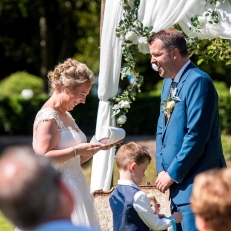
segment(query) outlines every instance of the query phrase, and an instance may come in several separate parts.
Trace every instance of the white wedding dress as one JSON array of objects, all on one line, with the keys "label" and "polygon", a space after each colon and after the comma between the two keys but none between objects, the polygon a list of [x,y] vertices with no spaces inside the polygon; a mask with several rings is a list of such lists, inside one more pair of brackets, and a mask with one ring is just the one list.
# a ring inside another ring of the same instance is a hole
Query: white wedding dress
[{"label": "white wedding dress", "polygon": [[[77,225],[90,227],[94,227],[98,228],[100,227],[97,214],[94,206],[93,197],[90,193],[89,187],[87,183],[86,179],[82,171],[80,163],[80,156],[76,156],[67,161],[63,163],[55,164],[55,167],[61,171],[64,182],[68,185],[73,193],[76,203],[74,210],[72,214],[72,222]],[[69,112],[65,113],[67,117],[68,115],[70,119],[73,120],[74,127],[65,127],[63,123],[59,118],[57,112],[50,108],[44,108],[39,111],[36,116],[34,123],[33,146],[36,147],[35,139],[36,133],[36,129],[39,123],[39,122],[54,119],[59,127],[60,137],[59,141],[55,149],[59,150],[71,147],[77,145],[81,143],[86,143],[87,141],[85,134],[79,129],[73,118]]]}]

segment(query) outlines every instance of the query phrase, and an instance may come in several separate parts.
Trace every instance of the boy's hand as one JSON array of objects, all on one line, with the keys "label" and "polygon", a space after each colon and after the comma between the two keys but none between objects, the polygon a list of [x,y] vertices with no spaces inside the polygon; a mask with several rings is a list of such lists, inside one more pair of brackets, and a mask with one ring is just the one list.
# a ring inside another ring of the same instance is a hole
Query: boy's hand
[{"label": "boy's hand", "polygon": [[171,216],[175,221],[176,223],[180,223],[182,220],[182,216],[181,212],[174,212]]}]

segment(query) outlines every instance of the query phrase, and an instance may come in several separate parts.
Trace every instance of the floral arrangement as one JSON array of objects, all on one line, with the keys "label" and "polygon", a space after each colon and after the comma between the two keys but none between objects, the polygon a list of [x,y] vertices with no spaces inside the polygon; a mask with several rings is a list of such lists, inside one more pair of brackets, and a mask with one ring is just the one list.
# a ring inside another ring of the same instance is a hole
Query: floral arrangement
[{"label": "floral arrangement", "polygon": [[123,8],[123,20],[121,20],[115,32],[117,37],[119,37],[122,41],[122,47],[121,51],[123,58],[125,62],[121,69],[121,79],[122,79],[128,76],[132,76],[133,80],[131,84],[121,94],[108,100],[113,109],[113,113],[112,117],[115,117],[117,126],[121,126],[125,123],[127,118],[126,115],[131,104],[135,99],[137,91],[140,92],[140,88],[143,83],[143,76],[135,71],[135,65],[136,61],[134,55],[139,51],[145,54],[149,53],[149,49],[147,39],[151,36],[153,27],[143,27],[143,25],[138,19],[138,11],[140,4],[140,0],[120,0],[120,3]]},{"label": "floral arrangement", "polygon": [[[204,5],[204,8],[205,10],[202,15],[197,15],[199,14],[194,15],[191,19],[191,25],[190,30],[193,31],[200,32],[201,29],[208,26],[208,22],[210,24],[218,24],[220,18],[218,9],[220,6],[220,1],[216,0],[205,0],[200,3]],[[208,8],[208,4],[213,4],[215,5],[215,9],[213,11],[209,6]],[[225,1],[226,0],[223,0],[223,4]]]},{"label": "floral arrangement", "polygon": [[167,119],[166,124],[169,122],[170,117],[177,102],[181,101],[179,97],[171,97],[165,100],[162,100],[161,107],[162,105],[162,111],[166,116]]}]

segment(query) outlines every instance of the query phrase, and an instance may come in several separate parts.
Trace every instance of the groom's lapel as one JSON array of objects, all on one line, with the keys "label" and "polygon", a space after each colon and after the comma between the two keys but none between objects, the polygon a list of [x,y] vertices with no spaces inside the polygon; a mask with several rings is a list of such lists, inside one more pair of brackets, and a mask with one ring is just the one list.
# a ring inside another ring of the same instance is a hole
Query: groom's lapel
[{"label": "groom's lapel", "polygon": [[[179,96],[180,91],[181,91],[184,84],[191,71],[192,68],[197,68],[191,61],[188,66],[187,66],[182,74],[182,75],[179,82],[177,86],[177,91],[176,96]],[[167,79],[166,82],[166,86],[165,90],[166,89],[163,96],[164,98],[162,99],[167,99],[169,95],[170,88],[172,80],[171,79]],[[164,117],[163,120],[163,130],[162,139],[164,139],[165,133],[168,126],[168,123],[166,126],[165,119],[166,116],[162,116]],[[171,114],[169,119],[170,120],[171,118]],[[168,88],[168,92],[167,90]]]},{"label": "groom's lapel", "polygon": [[186,80],[192,68],[196,68],[196,67],[191,61],[185,69],[184,72],[183,72],[179,82],[177,86],[177,92],[176,96],[180,96],[179,95]]}]

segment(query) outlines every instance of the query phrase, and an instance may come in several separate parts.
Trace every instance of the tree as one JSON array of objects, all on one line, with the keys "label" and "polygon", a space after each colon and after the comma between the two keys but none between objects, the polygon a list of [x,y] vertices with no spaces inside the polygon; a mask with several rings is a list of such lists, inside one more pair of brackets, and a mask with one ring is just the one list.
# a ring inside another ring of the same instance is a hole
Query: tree
[{"label": "tree", "polygon": [[55,65],[69,57],[75,57],[82,61],[92,62],[88,66],[98,73],[98,63],[97,63],[99,52],[98,48],[99,46],[100,0],[36,0],[32,1],[26,0],[2,0],[0,3],[0,24],[1,28],[0,35],[0,59],[2,66],[0,77],[1,79],[16,71],[23,70],[42,77],[44,82],[42,91],[47,91],[46,76],[48,71],[54,68]]}]

